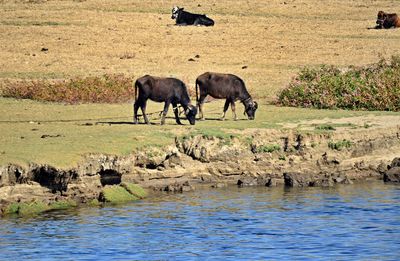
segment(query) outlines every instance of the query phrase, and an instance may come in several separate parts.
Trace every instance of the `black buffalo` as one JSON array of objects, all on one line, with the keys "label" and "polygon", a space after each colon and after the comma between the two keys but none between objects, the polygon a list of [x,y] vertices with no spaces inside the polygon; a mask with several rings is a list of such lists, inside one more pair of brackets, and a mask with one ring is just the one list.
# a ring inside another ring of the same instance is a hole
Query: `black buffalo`
[{"label": "black buffalo", "polygon": [[[196,107],[192,105],[185,84],[180,80],[173,78],[163,78],[146,75],[137,79],[135,83],[135,93],[134,114],[134,123],[138,124],[138,117],[137,112],[139,107],[141,108],[145,123],[150,124],[146,114],[146,104],[148,99],[157,102],[165,102],[164,109],[162,112],[161,125],[165,124],[165,119],[170,103],[173,106],[175,117],[177,123],[181,124],[178,113],[178,104],[181,104],[184,110],[186,117],[192,126],[195,124],[195,119],[197,112]],[[137,91],[139,92],[137,96]]]},{"label": "black buffalo", "polygon": [[178,6],[174,6],[172,10],[172,14],[171,19],[175,19],[177,25],[193,25],[198,26],[196,25],[212,26],[214,25],[214,21],[206,16],[207,15],[196,14],[184,11],[184,8],[179,8]]},{"label": "black buffalo", "polygon": [[[204,101],[207,95],[209,95],[217,99],[226,99],[225,104],[221,120],[224,120],[226,112],[230,103],[233,114],[235,120],[237,120],[235,109],[235,101],[240,100],[243,104],[245,108],[244,112],[250,120],[254,120],[256,111],[258,107],[257,102],[253,101],[252,97],[251,97],[246,88],[243,80],[236,76],[231,74],[227,74],[213,73],[207,72],[197,77],[196,82],[196,95],[197,103],[199,110],[200,118],[204,120],[203,107]],[[198,87],[200,91],[200,96],[198,96]]]},{"label": "black buffalo", "polygon": [[377,15],[377,18],[376,25],[375,29],[383,29],[396,28],[400,27],[400,20],[399,16],[395,13],[391,14],[386,13],[382,11],[379,11]]}]

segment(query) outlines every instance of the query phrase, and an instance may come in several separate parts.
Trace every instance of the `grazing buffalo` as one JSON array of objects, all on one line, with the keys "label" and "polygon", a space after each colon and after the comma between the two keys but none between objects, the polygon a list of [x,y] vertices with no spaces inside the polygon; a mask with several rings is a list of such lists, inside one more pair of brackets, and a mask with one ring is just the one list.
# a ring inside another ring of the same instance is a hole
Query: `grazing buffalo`
[{"label": "grazing buffalo", "polygon": [[[233,114],[234,120],[237,120],[235,109],[235,101],[240,100],[243,104],[245,108],[244,114],[247,114],[249,120],[254,120],[256,111],[258,107],[258,105],[252,98],[248,92],[242,79],[234,75],[230,74],[224,74],[207,72],[197,77],[196,82],[196,95],[197,103],[199,110],[200,118],[204,120],[203,107],[204,101],[207,95],[209,95],[217,99],[226,99],[226,100],[221,120],[224,120],[226,112],[230,103]],[[198,87],[200,91],[200,96],[198,96]]]},{"label": "grazing buffalo", "polygon": [[379,11],[377,15],[377,18],[376,25],[375,29],[383,29],[396,28],[400,27],[400,20],[399,16],[395,13],[391,14],[386,13],[382,11]]},{"label": "grazing buffalo", "polygon": [[[146,114],[146,103],[148,99],[157,102],[165,102],[164,109],[162,113],[161,125],[165,124],[165,118],[170,104],[172,104],[177,124],[181,124],[178,113],[178,104],[181,104],[184,110],[186,117],[192,126],[195,124],[195,119],[197,112],[196,107],[192,105],[185,84],[180,80],[173,78],[162,78],[146,75],[137,79],[135,83],[135,92],[134,115],[133,123],[138,124],[138,117],[137,112],[139,107],[141,108],[143,115],[146,124],[150,124]],[[139,95],[136,94],[139,89]]]},{"label": "grazing buffalo", "polygon": [[193,25],[198,26],[196,25],[212,26],[214,25],[214,21],[206,16],[207,15],[196,14],[184,11],[184,8],[179,8],[178,6],[174,6],[172,10],[172,14],[171,19],[175,19],[176,21],[176,25]]}]

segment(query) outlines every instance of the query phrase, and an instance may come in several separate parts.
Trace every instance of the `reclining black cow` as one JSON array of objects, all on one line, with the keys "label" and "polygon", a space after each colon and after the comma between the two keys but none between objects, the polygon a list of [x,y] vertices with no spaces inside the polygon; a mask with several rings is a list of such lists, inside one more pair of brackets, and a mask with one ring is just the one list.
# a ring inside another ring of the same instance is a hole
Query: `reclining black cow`
[{"label": "reclining black cow", "polygon": [[172,14],[171,19],[175,19],[176,21],[176,25],[193,25],[198,26],[196,25],[212,26],[214,25],[214,21],[205,15],[196,14],[184,11],[184,8],[179,8],[178,6],[174,6],[172,10]]},{"label": "reclining black cow", "polygon": [[[164,109],[162,113],[161,125],[165,124],[165,118],[170,104],[172,104],[177,124],[181,124],[178,113],[178,104],[181,104],[184,110],[186,117],[192,126],[195,124],[195,119],[197,112],[196,107],[192,105],[185,84],[180,80],[173,78],[163,78],[146,75],[137,79],[135,83],[135,93],[134,114],[133,123],[138,124],[138,117],[137,112],[139,107],[141,107],[145,123],[150,124],[146,114],[146,104],[148,99],[157,102],[165,102]],[[136,94],[139,89],[139,95]]]},{"label": "reclining black cow", "polygon": [[400,17],[395,13],[390,14],[383,11],[379,11],[377,15],[377,18],[376,25],[375,29],[382,29],[399,28],[400,26]]},{"label": "reclining black cow", "polygon": [[[221,120],[224,120],[226,112],[230,103],[233,114],[234,120],[237,120],[235,109],[235,101],[240,100],[243,104],[245,108],[244,114],[247,114],[249,120],[254,120],[256,111],[258,107],[258,105],[252,98],[248,92],[242,79],[234,75],[230,74],[226,74],[214,73],[207,72],[197,77],[196,82],[196,95],[197,103],[199,110],[200,118],[204,120],[203,107],[204,101],[207,95],[209,95],[217,99],[226,99],[226,100]],[[198,87],[200,91],[200,96],[198,96]]]}]

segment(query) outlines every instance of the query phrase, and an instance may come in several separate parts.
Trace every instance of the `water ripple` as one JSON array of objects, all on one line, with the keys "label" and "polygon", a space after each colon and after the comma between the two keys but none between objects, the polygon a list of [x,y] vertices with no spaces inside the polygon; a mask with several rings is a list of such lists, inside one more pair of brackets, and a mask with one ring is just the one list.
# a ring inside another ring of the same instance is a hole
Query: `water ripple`
[{"label": "water ripple", "polygon": [[223,260],[282,260],[400,260],[400,204],[400,187],[379,183],[370,183],[325,189],[314,188],[304,189],[258,188],[231,188],[215,190],[205,190],[183,194],[172,194],[160,199],[149,199],[118,207],[86,208],[76,210],[50,212],[36,218],[7,218],[0,221],[0,260],[20,259],[39,260]]}]

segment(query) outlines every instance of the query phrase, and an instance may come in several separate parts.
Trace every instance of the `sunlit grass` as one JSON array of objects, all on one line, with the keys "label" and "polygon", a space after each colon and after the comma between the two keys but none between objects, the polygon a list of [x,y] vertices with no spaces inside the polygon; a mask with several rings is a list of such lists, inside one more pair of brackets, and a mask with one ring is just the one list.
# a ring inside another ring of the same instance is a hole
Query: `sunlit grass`
[{"label": "sunlit grass", "polygon": [[[0,160],[0,165],[11,163],[26,164],[30,162],[45,163],[63,167],[75,166],[87,153],[101,153],[121,155],[127,155],[135,151],[150,147],[160,147],[174,144],[174,138],[189,135],[197,135],[214,136],[224,138],[246,136],[245,130],[259,128],[263,129],[276,128],[281,128],[283,124],[319,119],[333,119],[366,115],[396,115],[392,113],[333,110],[302,109],[286,107],[278,107],[262,104],[256,114],[256,120],[252,121],[246,120],[245,116],[239,114],[239,121],[232,120],[230,111],[228,111],[226,121],[219,121],[224,101],[218,101],[205,104],[205,121],[197,121],[195,126],[189,125],[186,119],[182,119],[183,126],[177,125],[170,109],[165,126],[161,126],[158,112],[162,110],[163,105],[159,103],[148,102],[148,113],[157,112],[151,115],[151,125],[140,124],[132,125],[132,104],[91,104],[69,105],[0,98]],[[237,112],[242,110],[243,106],[237,103]]]}]

